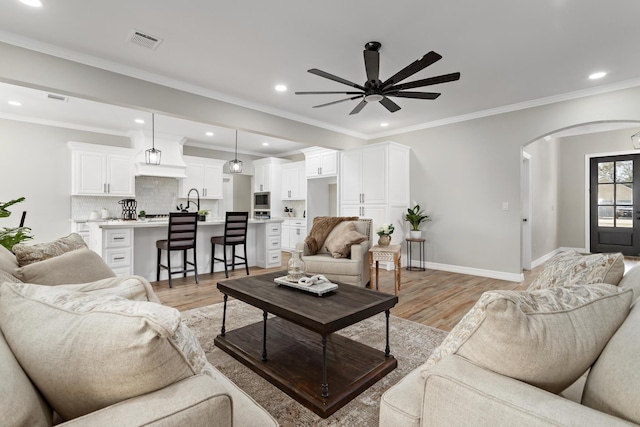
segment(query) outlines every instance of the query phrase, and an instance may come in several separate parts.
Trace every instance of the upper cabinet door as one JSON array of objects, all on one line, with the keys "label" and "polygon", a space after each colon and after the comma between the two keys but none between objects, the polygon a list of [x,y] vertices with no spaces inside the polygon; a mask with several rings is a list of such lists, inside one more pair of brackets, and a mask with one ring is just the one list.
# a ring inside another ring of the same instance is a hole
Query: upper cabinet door
[{"label": "upper cabinet door", "polygon": [[104,195],[106,192],[106,184],[105,155],[100,153],[76,151],[72,155],[72,163],[74,164],[72,188],[72,194],[81,195]]},{"label": "upper cabinet door", "polygon": [[254,179],[254,192],[267,192],[271,191],[271,167],[270,163],[265,165],[259,165],[255,166]]},{"label": "upper cabinet door", "polygon": [[375,147],[366,149],[362,151],[362,184],[363,202],[368,204],[375,203],[385,204],[387,200],[386,191],[388,178],[386,165],[387,151],[386,147]]},{"label": "upper cabinet door", "polygon": [[127,156],[113,155],[107,155],[106,158],[107,184],[107,192],[109,195],[120,196],[130,196],[135,194],[135,179],[133,169],[133,163],[131,158]]},{"label": "upper cabinet door", "polygon": [[356,150],[352,151],[346,151],[342,153],[341,158],[340,187],[340,199],[342,204],[359,204],[363,202],[362,197],[362,154],[360,150]]},{"label": "upper cabinet door", "polygon": [[217,164],[215,165],[205,165],[204,170],[204,197],[211,199],[221,199],[223,196],[223,168],[222,164]]}]

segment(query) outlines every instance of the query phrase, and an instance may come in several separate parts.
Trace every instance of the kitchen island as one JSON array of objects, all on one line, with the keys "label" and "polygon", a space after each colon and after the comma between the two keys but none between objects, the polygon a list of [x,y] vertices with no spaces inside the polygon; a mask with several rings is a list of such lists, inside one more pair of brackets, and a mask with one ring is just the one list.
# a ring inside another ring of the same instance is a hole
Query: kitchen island
[{"label": "kitchen island", "polygon": [[[156,281],[157,254],[156,241],[168,238],[168,219],[157,221],[143,220],[129,221],[117,220],[113,221],[87,222],[89,230],[89,247],[102,256],[117,275],[133,274],[142,276],[151,281]],[[277,267],[281,265],[281,219],[249,219],[247,233],[247,255],[248,265],[264,268]],[[196,249],[198,269],[199,274],[210,273],[211,247],[210,238],[215,235],[223,235],[225,220],[216,218],[211,220],[198,222]],[[182,266],[182,254],[175,251],[172,255],[172,265]],[[225,266],[220,262],[215,262],[214,271],[223,271]],[[167,271],[162,269],[160,279],[168,279]],[[216,256],[221,259],[222,252],[218,247]],[[163,251],[163,264],[167,252]],[[188,251],[188,259],[191,259],[191,251]],[[230,261],[230,248],[227,256]]]}]

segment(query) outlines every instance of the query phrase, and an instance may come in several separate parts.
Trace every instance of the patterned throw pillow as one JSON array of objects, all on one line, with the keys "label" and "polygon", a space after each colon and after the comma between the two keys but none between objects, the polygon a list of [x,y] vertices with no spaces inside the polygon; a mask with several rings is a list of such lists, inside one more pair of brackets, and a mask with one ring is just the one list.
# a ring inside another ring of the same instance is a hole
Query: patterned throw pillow
[{"label": "patterned throw pillow", "polygon": [[559,393],[580,377],[594,362],[604,347],[626,317],[631,303],[632,290],[624,290],[610,284],[594,284],[578,286],[550,288],[531,292],[517,291],[487,291],[454,328],[423,366],[422,374],[445,356],[456,354],[469,360],[475,364],[497,373],[520,380],[554,393]]},{"label": "patterned throw pillow", "polygon": [[569,286],[598,283],[606,283],[614,285],[618,285],[624,273],[624,256],[620,253],[607,253],[583,255],[574,250],[559,253],[548,261],[541,272],[528,288],[529,291],[559,286]]},{"label": "patterned throw pillow", "polygon": [[75,233],[72,233],[67,236],[56,240],[52,242],[36,244],[35,245],[19,244],[13,246],[12,250],[15,254],[19,265],[24,266],[36,262],[41,261],[58,256],[70,251],[81,248],[86,247],[85,243],[81,236]]},{"label": "patterned throw pillow", "polygon": [[160,304],[142,301],[132,301],[116,296],[97,296],[46,286],[3,283],[0,287],[0,323],[3,333],[17,360],[54,410],[66,420],[72,419],[124,400],[160,389],[188,377],[201,373],[212,375],[213,369],[206,359],[203,351],[194,335],[182,322],[179,311]]}]

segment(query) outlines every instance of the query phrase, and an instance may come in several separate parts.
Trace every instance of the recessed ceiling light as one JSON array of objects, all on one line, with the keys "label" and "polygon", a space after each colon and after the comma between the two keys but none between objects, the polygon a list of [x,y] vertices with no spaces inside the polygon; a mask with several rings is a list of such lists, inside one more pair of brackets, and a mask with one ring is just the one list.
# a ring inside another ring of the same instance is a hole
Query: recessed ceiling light
[{"label": "recessed ceiling light", "polygon": [[42,2],[39,0],[20,0],[20,2],[26,5],[33,7],[40,7],[42,6]]},{"label": "recessed ceiling light", "polygon": [[593,80],[602,78],[606,76],[608,74],[605,72],[597,72],[590,75],[589,74],[589,79]]},{"label": "recessed ceiling light", "polygon": [[267,146],[270,144],[267,142],[263,142],[262,144],[263,146]]},{"label": "recessed ceiling light", "polygon": [[16,101],[8,101],[8,104],[14,106],[22,106],[22,104],[20,102]]},{"label": "recessed ceiling light", "polygon": [[386,122],[384,122],[379,125],[382,127],[387,127],[390,125]]},{"label": "recessed ceiling light", "polygon": [[146,122],[142,119],[135,119],[135,123],[142,124],[143,124]]},{"label": "recessed ceiling light", "polygon": [[204,134],[207,136],[214,136],[214,133],[210,131],[209,131]]},{"label": "recessed ceiling light", "polygon": [[275,86],[275,90],[279,92],[283,92],[287,90],[287,86],[285,85],[279,84]]}]

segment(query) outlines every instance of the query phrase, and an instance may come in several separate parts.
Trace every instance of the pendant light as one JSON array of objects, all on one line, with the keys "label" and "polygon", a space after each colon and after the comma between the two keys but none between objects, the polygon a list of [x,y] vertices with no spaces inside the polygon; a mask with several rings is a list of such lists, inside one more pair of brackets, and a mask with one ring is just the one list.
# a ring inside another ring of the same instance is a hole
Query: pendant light
[{"label": "pendant light", "polygon": [[160,165],[161,161],[161,151],[156,149],[155,148],[155,122],[154,113],[152,113],[152,149],[145,150],[145,158],[146,164],[153,165]]},{"label": "pendant light", "polygon": [[233,174],[242,172],[242,166],[243,162],[237,159],[237,152],[238,136],[238,132],[236,129],[235,140],[235,157],[233,160],[229,161],[229,171]]}]

